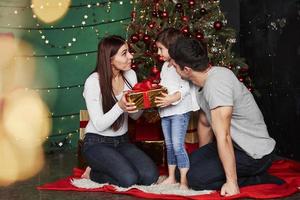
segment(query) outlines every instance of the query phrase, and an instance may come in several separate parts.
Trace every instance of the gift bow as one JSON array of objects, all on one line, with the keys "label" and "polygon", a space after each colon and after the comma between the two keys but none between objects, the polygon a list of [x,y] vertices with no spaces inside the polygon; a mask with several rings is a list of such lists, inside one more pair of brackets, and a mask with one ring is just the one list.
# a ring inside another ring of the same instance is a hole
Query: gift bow
[{"label": "gift bow", "polygon": [[141,82],[135,84],[133,88],[134,91],[148,91],[148,90],[161,88],[161,86],[157,84],[154,83],[151,78],[144,80]]}]

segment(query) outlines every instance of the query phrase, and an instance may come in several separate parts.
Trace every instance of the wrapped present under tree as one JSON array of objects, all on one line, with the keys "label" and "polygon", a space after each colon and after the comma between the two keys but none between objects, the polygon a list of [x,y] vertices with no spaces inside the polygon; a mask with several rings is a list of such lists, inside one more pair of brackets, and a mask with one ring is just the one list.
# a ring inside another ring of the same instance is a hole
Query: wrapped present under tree
[{"label": "wrapped present under tree", "polygon": [[198,143],[199,142],[198,139],[197,127],[198,125],[199,112],[197,110],[196,112],[192,112],[191,115],[189,122],[187,131],[185,139],[185,143],[194,144]]}]

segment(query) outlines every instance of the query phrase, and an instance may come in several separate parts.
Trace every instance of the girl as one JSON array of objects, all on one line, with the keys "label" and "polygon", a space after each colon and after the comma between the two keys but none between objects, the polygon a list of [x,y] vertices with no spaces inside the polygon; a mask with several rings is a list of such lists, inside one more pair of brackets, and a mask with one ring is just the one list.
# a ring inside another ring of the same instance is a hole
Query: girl
[{"label": "girl", "polygon": [[190,111],[194,111],[199,109],[195,98],[190,92],[189,82],[181,78],[174,67],[170,63],[170,57],[168,51],[171,44],[175,42],[178,38],[182,37],[182,33],[180,31],[173,28],[167,28],[159,34],[156,40],[156,44],[158,48],[158,54],[162,57],[165,62],[162,67],[161,74],[161,85],[167,88],[169,94],[163,94],[163,97],[156,97],[156,104],[160,107],[159,112],[161,119],[163,133],[167,150],[167,154],[169,177],[160,184],[176,184],[175,173],[176,164],[178,166],[180,173],[180,189],[188,189],[188,186],[186,176],[190,165],[188,156],[184,146],[185,137],[190,115]]}]

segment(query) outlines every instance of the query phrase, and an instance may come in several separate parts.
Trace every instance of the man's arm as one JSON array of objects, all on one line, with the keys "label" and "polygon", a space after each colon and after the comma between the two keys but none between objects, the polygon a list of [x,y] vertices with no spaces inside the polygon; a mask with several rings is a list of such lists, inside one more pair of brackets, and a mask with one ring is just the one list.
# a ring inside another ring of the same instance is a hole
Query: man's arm
[{"label": "man's arm", "polygon": [[198,136],[199,143],[199,147],[201,147],[211,142],[213,138],[213,133],[210,125],[205,114],[201,109],[199,112],[199,116],[197,132]]},{"label": "man's arm", "polygon": [[212,128],[216,138],[218,151],[220,159],[222,163],[225,172],[226,178],[226,183],[222,186],[221,191],[221,196],[227,196],[234,195],[239,193],[239,188],[237,183],[237,179],[236,164],[233,146],[231,137],[230,132],[230,127],[232,115],[232,107],[226,106],[222,107],[218,107],[211,110],[212,122]]}]

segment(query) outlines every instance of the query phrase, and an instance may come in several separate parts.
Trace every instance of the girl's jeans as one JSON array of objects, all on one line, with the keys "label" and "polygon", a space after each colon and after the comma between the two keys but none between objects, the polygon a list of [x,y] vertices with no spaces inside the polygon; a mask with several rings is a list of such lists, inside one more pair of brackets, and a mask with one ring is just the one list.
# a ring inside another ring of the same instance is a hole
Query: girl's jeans
[{"label": "girl's jeans", "polygon": [[162,128],[165,140],[165,142],[167,150],[167,157],[168,165],[177,165],[179,169],[180,168],[189,168],[190,165],[188,155],[185,149],[184,142],[190,116],[190,113],[184,113],[184,114],[168,116],[161,119]]}]

